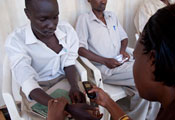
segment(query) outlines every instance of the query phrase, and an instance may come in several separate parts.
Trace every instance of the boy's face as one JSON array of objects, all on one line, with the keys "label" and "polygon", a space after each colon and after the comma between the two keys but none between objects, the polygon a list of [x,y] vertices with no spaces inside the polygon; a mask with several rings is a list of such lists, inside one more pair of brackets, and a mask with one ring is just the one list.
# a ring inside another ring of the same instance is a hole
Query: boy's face
[{"label": "boy's face", "polygon": [[140,96],[145,99],[150,100],[156,100],[155,95],[156,97],[157,91],[157,87],[160,88],[160,83],[155,81],[155,76],[153,72],[155,71],[155,65],[153,64],[155,60],[154,55],[153,57],[154,53],[153,51],[147,54],[144,54],[144,45],[140,43],[140,42],[142,38],[141,36],[138,40],[133,54],[134,54],[135,61],[134,64],[133,68],[134,80]]},{"label": "boy's face", "polygon": [[51,37],[53,36],[56,29],[56,27],[58,23],[58,17],[59,13],[57,1],[55,0],[35,0],[35,3],[31,3],[31,5],[30,9],[26,10],[25,11],[27,15],[31,22],[31,26],[33,31],[36,36],[37,37],[41,38],[46,37]]},{"label": "boy's face", "polygon": [[107,2],[107,0],[88,0],[88,1],[91,5],[92,9],[98,11],[103,12],[105,10]]}]

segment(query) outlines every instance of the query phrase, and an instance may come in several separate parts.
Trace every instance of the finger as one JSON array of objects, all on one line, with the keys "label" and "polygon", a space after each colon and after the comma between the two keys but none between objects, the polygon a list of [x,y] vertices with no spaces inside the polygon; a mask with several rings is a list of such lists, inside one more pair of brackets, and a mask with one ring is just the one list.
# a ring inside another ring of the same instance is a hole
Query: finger
[{"label": "finger", "polygon": [[83,90],[83,94],[86,94],[85,90],[84,92]]},{"label": "finger", "polygon": [[79,94],[77,93],[74,94],[74,99],[75,103],[79,103]]},{"label": "finger", "polygon": [[68,103],[68,101],[66,100],[62,101],[61,104],[65,107]]},{"label": "finger", "polygon": [[86,120],[99,120],[96,116],[92,116],[94,115],[90,112],[89,112],[82,110],[81,112],[81,116],[82,115],[84,116],[80,119],[78,120],[83,120],[81,119]]},{"label": "finger", "polygon": [[91,102],[96,102],[96,99],[91,99]]},{"label": "finger", "polygon": [[94,118],[91,114],[87,119],[88,120],[101,120],[99,118],[95,117]]},{"label": "finger", "polygon": [[95,87],[93,88],[89,91],[88,92],[88,93],[99,92],[100,90],[100,88]]},{"label": "finger", "polygon": [[59,102],[63,102],[57,99],[54,99],[53,103],[58,104]]},{"label": "finger", "polygon": [[60,100],[62,103],[67,104],[68,102],[68,100],[64,97],[59,98],[61,99],[57,99]]},{"label": "finger", "polygon": [[53,103],[54,99],[52,99],[48,101],[48,106],[51,106]]},{"label": "finger", "polygon": [[74,96],[72,95],[70,95],[71,101],[73,105],[75,102]]},{"label": "finger", "polygon": [[116,67],[118,63],[114,63],[116,64],[112,65],[112,68],[115,68]]},{"label": "finger", "polygon": [[96,107],[86,104],[85,103],[84,108],[87,110],[96,110]]},{"label": "finger", "polygon": [[128,61],[130,59],[130,55],[128,55]]},{"label": "finger", "polygon": [[86,99],[84,94],[83,93],[79,94],[81,95],[81,103],[86,103]]},{"label": "finger", "polygon": [[120,65],[121,63],[120,62],[116,62],[115,65]]},{"label": "finger", "polygon": [[83,96],[82,101],[82,103],[86,103],[86,99],[85,96]]},{"label": "finger", "polygon": [[99,88],[97,86],[93,85],[93,88]]},{"label": "finger", "polygon": [[79,114],[82,116],[73,115],[73,117],[77,120],[100,120],[96,117],[93,117],[92,114],[88,113],[90,112],[86,112],[88,111],[84,109],[84,110],[79,111]]},{"label": "finger", "polygon": [[72,119],[73,118],[71,114],[69,114],[68,113],[67,118]]},{"label": "finger", "polygon": [[75,93],[74,95],[75,103],[79,103],[80,97],[79,98],[79,93]]},{"label": "finger", "polygon": [[75,95],[77,99],[76,103],[81,103],[81,97],[80,93],[78,93]]},{"label": "finger", "polygon": [[64,115],[66,116],[71,115],[66,111],[64,111]]}]

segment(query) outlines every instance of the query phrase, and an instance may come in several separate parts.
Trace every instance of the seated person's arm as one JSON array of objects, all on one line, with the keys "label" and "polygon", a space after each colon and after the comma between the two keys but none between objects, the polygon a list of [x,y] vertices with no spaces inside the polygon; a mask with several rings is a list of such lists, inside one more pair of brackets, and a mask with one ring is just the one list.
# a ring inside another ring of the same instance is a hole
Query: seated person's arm
[{"label": "seated person's arm", "polygon": [[31,64],[31,58],[25,56],[25,57],[20,60],[19,61],[12,69],[12,71],[14,75],[15,76],[17,81],[20,85],[22,89],[22,91],[28,99],[29,100],[35,100],[37,102],[46,106],[48,105],[48,101],[53,98],[51,97],[46,93],[42,89],[39,85],[37,81],[35,80],[38,78],[38,74],[37,73],[34,69],[30,64]]},{"label": "seated person's arm", "polygon": [[124,59],[125,58],[127,57],[129,61],[130,56],[126,51],[126,50],[128,43],[128,39],[127,38],[121,41],[121,45],[120,54],[122,54]]},{"label": "seated person's arm", "polygon": [[130,56],[129,55],[126,51],[126,50],[128,43],[128,37],[125,31],[121,25],[119,21],[117,21],[119,32],[119,34],[121,42],[120,54],[124,55],[123,56],[123,58],[128,58],[129,61]]},{"label": "seated person's arm", "polygon": [[31,65],[32,61],[32,58],[27,54],[27,50],[26,52],[23,45],[17,42],[19,40],[14,39],[10,39],[9,41],[8,39],[8,44],[6,44],[6,50],[10,63],[11,70],[12,72],[13,78],[17,84],[21,87],[22,92],[24,93],[28,100],[35,100],[40,103],[47,106],[49,100],[52,99],[50,96],[45,93],[39,85],[37,81],[38,78],[39,80],[39,76],[38,74],[35,70]]},{"label": "seated person's arm", "polygon": [[29,96],[30,96],[30,98],[36,101],[41,104],[46,105],[44,106],[48,106],[48,101],[52,99],[54,99],[46,93],[46,92],[39,88],[35,88],[37,89],[32,90]]},{"label": "seated person's arm", "polygon": [[121,65],[118,61],[113,58],[107,58],[97,55],[94,53],[86,49],[87,48],[80,47],[79,50],[79,55],[84,57],[90,60],[91,61],[92,61],[105,65],[109,68],[111,68],[111,69]]},{"label": "seated person's arm", "polygon": [[85,49],[87,48],[81,47],[80,47],[78,52],[80,56],[82,56],[90,60],[91,61],[97,62],[102,64],[106,64],[105,63],[106,58],[100,56],[94,53],[89,50]]},{"label": "seated person's arm", "polygon": [[76,60],[78,56],[79,40],[77,35],[74,29],[70,26],[69,27],[69,33],[67,34],[68,38],[67,36],[69,42],[68,43],[70,44],[67,44],[68,48],[67,47],[68,51],[66,55],[67,55],[65,62],[63,63],[62,64],[66,77],[68,80],[71,87],[69,93],[69,95],[73,103],[85,102],[85,98],[84,94],[80,92],[78,85],[78,76],[79,74],[77,73],[77,69],[75,68]]},{"label": "seated person's arm", "polygon": [[128,39],[127,38],[121,41],[121,46],[120,53],[122,51],[126,51],[126,50],[128,43]]},{"label": "seated person's arm", "polygon": [[67,78],[70,84],[71,88],[69,94],[70,97],[72,101],[72,103],[81,103],[86,102],[84,94],[81,92],[80,91],[78,85],[78,74],[77,70],[74,65],[70,65],[72,66],[65,67],[64,70]]}]

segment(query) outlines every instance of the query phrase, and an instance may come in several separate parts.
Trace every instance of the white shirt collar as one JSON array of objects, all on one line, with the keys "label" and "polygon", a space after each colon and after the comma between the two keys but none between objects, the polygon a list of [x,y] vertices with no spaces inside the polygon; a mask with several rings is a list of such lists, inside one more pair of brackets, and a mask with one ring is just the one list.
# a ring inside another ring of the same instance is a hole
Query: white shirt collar
[{"label": "white shirt collar", "polygon": [[37,42],[37,39],[34,34],[31,28],[30,22],[28,25],[27,23],[26,30],[25,35],[26,33],[25,38],[26,36],[25,40],[25,44],[32,44]]},{"label": "white shirt collar", "polygon": [[[89,14],[90,19],[92,20],[99,21],[99,20],[93,12],[92,9]],[[104,15],[105,19],[107,19],[111,17],[111,14],[108,14],[108,12],[104,11]]]},{"label": "white shirt collar", "polygon": [[[25,44],[33,44],[38,42],[38,40],[34,34],[31,28],[31,24],[28,24],[26,27],[26,33],[25,31],[26,36],[25,34],[26,38],[25,39]],[[55,30],[55,34],[59,41],[64,40],[62,39],[66,37],[66,33],[65,33],[62,31],[57,27],[56,32]]]}]

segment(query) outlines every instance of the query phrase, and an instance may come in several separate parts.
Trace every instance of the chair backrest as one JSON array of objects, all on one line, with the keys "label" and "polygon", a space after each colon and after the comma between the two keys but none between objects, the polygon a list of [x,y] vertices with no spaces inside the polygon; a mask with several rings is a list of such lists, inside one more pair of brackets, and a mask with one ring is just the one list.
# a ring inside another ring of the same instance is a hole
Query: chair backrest
[{"label": "chair backrest", "polygon": [[135,36],[137,42],[139,38],[139,34],[136,33]]},{"label": "chair backrest", "polygon": [[13,96],[12,89],[12,78],[11,71],[9,66],[9,62],[7,56],[6,56],[4,60],[3,67],[3,79],[2,88],[2,92],[3,98],[7,107],[9,113],[12,120],[22,120],[22,118],[21,118],[17,107]]}]

